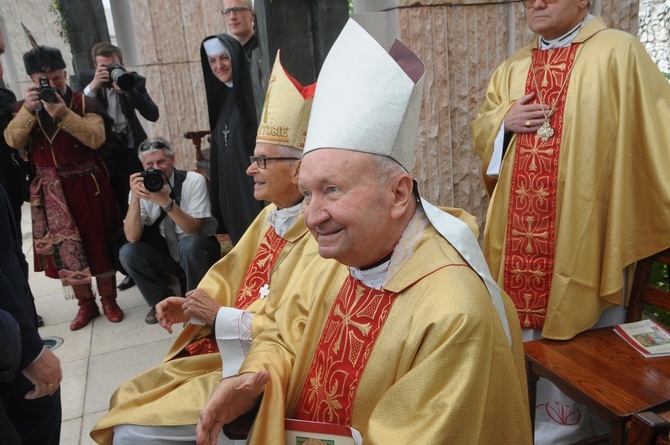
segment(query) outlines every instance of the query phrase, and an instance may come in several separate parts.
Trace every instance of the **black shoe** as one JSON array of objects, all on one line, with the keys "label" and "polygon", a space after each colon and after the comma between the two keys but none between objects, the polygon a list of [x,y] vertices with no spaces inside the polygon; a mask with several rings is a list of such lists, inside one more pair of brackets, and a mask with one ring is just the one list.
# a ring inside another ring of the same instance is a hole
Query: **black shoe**
[{"label": "black shoe", "polygon": [[157,324],[158,322],[156,315],[156,311],[155,307],[152,307],[145,317],[145,323],[148,324]]},{"label": "black shoe", "polygon": [[42,327],[44,326],[44,322],[43,317],[38,314],[37,315],[37,327]]},{"label": "black shoe", "polygon": [[135,284],[135,283],[131,276],[126,276],[122,281],[117,287],[117,289],[122,291],[130,288],[136,285]]}]

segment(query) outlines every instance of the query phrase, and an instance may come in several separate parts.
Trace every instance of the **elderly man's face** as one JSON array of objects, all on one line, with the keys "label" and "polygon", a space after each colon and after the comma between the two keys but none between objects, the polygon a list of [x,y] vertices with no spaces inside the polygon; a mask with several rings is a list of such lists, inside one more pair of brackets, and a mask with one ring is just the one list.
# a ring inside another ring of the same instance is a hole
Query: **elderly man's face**
[{"label": "elderly man's face", "polygon": [[213,56],[208,56],[208,60],[211,68],[216,77],[222,82],[224,83],[228,82],[232,80],[233,72],[232,61],[227,53],[223,52]]},{"label": "elderly man's face", "polygon": [[[300,200],[301,196],[298,186],[298,175],[300,160],[276,160],[268,159],[265,164],[265,168],[261,168],[258,162],[251,163],[246,172],[250,176],[254,178],[254,198],[260,201],[270,201],[279,208],[286,208],[294,205]],[[281,153],[275,145],[264,143],[257,143],[254,152],[254,156],[259,157],[273,158],[278,157],[287,157]]]},{"label": "elderly man's face", "polygon": [[[240,0],[224,0],[224,7],[223,11],[228,13],[224,15],[229,32],[243,45],[253,34],[253,12],[248,9],[247,2]],[[245,8],[238,11],[230,10],[232,8]]]},{"label": "elderly man's face", "polygon": [[305,198],[304,220],[318,243],[320,255],[325,258],[333,258],[347,266],[360,267],[374,263],[388,254],[393,247],[388,241],[389,227],[396,223],[390,216],[394,196],[390,186],[378,184],[377,175],[377,168],[371,155],[339,149],[320,149],[304,155],[301,165],[299,176],[299,187]]},{"label": "elderly man's face", "polygon": [[527,10],[526,17],[528,26],[531,30],[547,39],[553,39],[559,37],[574,28],[585,17],[588,12],[588,0],[557,0],[549,4],[543,0],[535,0]]}]

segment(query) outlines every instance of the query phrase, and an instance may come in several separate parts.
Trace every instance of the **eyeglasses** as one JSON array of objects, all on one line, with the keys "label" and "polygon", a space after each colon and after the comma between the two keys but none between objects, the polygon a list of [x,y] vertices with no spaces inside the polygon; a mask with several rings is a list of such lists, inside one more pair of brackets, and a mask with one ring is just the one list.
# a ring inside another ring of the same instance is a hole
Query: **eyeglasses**
[{"label": "eyeglasses", "polygon": [[162,149],[166,148],[170,149],[167,145],[160,141],[145,141],[140,145],[139,150],[142,152],[149,150],[149,149],[154,148]]},{"label": "eyeglasses", "polygon": [[[536,2],[536,0],[524,0],[524,4],[526,5],[527,9],[531,9],[534,5]],[[543,0],[545,2],[543,3],[549,4],[554,3],[558,0]]]},{"label": "eyeglasses", "polygon": [[252,165],[255,161],[261,169],[265,169],[267,165],[267,161],[276,160],[300,160],[300,158],[294,157],[277,157],[255,156],[250,156],[249,158]]},{"label": "eyeglasses", "polygon": [[249,8],[245,7],[241,7],[237,6],[239,7],[233,7],[225,9],[221,11],[224,16],[227,16],[234,12],[236,15],[244,11],[251,11]]}]

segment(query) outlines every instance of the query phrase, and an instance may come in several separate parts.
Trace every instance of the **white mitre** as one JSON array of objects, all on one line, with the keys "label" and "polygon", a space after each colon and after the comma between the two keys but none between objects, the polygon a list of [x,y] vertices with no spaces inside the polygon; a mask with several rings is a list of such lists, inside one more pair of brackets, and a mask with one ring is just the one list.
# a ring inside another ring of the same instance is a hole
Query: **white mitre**
[{"label": "white mitre", "polygon": [[396,40],[388,53],[358,24],[350,18],[329,52],[319,75],[309,124],[304,153],[321,148],[336,148],[388,156],[394,159],[408,171],[412,171],[423,87],[424,64],[413,52],[400,42]]},{"label": "white mitre", "polygon": [[[327,56],[318,78],[305,144],[304,155],[321,148],[333,148],[389,156],[411,173],[413,166],[421,103],[423,78],[425,67],[417,55],[396,39],[388,53],[354,19],[349,19]],[[492,278],[476,238],[465,222],[443,211],[421,198],[421,205],[429,220],[436,229],[460,254],[482,279],[488,290],[510,345],[512,341],[500,289]]]}]

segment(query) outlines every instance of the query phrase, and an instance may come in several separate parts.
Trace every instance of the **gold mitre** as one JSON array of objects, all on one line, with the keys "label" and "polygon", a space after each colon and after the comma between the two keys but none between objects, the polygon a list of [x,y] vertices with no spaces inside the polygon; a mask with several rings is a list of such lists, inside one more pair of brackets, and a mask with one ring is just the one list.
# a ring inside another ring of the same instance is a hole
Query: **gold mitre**
[{"label": "gold mitre", "polygon": [[316,83],[304,87],[295,79],[287,73],[280,61],[280,51],[278,50],[276,58],[270,78],[268,88],[257,134],[256,142],[288,146],[303,150],[304,146],[315,87]]},{"label": "gold mitre", "polygon": [[388,52],[353,19],[349,19],[327,55],[318,78],[304,154],[322,148],[336,148],[391,157],[408,171],[412,172],[421,106],[425,68],[418,56],[397,39]]}]

